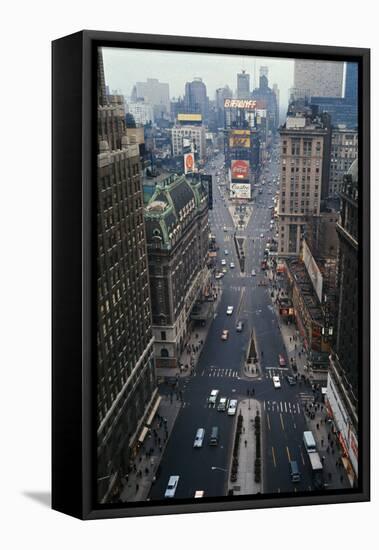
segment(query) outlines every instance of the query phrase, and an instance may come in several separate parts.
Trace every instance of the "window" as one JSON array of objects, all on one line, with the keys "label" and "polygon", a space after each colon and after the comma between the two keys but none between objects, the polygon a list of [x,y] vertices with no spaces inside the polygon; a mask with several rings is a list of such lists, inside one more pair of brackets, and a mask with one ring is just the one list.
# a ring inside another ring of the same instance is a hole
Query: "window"
[{"label": "window", "polygon": [[165,331],[161,331],[161,340],[166,340],[166,333]]}]

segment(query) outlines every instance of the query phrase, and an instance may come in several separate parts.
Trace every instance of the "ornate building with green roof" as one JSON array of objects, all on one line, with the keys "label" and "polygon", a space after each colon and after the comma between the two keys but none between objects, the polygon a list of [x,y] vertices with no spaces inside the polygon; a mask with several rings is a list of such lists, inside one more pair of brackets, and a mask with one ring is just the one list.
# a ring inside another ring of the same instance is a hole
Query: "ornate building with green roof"
[{"label": "ornate building with green roof", "polygon": [[207,189],[201,181],[174,174],[159,182],[145,208],[145,219],[153,325],[154,345],[157,367],[175,367],[188,338],[191,311],[196,301],[201,300],[208,287],[210,278],[207,262],[209,228],[208,221],[208,202]]}]

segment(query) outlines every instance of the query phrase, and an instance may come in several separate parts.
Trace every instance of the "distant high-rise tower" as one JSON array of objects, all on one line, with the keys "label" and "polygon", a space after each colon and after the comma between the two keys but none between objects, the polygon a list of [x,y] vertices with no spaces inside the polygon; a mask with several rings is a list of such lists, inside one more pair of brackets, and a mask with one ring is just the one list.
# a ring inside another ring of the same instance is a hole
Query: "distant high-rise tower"
[{"label": "distant high-rise tower", "polygon": [[194,78],[193,81],[185,83],[185,87],[184,106],[188,113],[201,113],[203,117],[203,120],[207,120],[208,116],[209,102],[207,95],[207,91],[205,83],[203,82],[201,78]]},{"label": "distant high-rise tower", "polygon": [[351,62],[346,63],[345,86],[344,94],[345,100],[349,103],[357,103],[358,95],[358,64]]},{"label": "distant high-rise tower", "polygon": [[240,99],[249,99],[250,97],[250,75],[244,70],[242,70],[242,73],[238,73],[237,76],[237,98]]},{"label": "distant high-rise tower", "polygon": [[268,78],[268,73],[269,71],[267,66],[260,66],[259,74],[260,76],[264,76]]},{"label": "distant high-rise tower", "polygon": [[316,61],[310,60],[302,60],[296,59],[294,67],[294,87],[297,97],[311,96],[316,97],[342,97],[343,91],[343,62]]}]

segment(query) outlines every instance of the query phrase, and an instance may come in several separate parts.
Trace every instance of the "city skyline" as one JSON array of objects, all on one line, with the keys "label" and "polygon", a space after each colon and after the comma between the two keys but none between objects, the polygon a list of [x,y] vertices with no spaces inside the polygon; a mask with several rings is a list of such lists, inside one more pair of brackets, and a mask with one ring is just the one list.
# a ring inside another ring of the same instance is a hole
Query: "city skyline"
[{"label": "city skyline", "polygon": [[[197,77],[202,78],[207,88],[207,94],[210,100],[214,100],[217,89],[228,85],[234,93],[237,89],[237,74],[245,70],[250,76],[250,91],[259,86],[259,71],[261,66],[267,66],[269,70],[268,76],[270,88],[276,82],[281,93],[281,111],[288,102],[288,92],[293,85],[294,59],[289,59],[207,54],[129,49],[103,48],[105,78],[110,90],[119,90],[128,98],[136,82],[144,81],[148,78],[156,78],[163,82],[167,82],[170,87],[170,99],[184,97],[185,91],[185,84]],[[191,65],[195,65],[192,72]],[[218,70],[221,64],[222,71]]]}]

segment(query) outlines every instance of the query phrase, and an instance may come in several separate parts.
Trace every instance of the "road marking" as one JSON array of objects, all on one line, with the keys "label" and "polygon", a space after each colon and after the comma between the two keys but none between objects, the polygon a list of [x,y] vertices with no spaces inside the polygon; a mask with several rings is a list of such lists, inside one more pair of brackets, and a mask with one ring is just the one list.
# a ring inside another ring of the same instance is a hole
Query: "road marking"
[{"label": "road marking", "polygon": [[303,454],[301,450],[300,451],[300,452],[302,460],[303,465],[305,465],[305,462]]},{"label": "road marking", "polygon": [[[287,405],[285,401],[284,404],[285,411],[287,414]],[[290,405],[289,403],[289,407],[290,409]]]},{"label": "road marking", "polygon": [[275,468],[276,466],[276,460],[275,456],[274,447],[272,447],[272,455]]},{"label": "road marking", "polygon": [[267,420],[268,428],[271,432],[271,426],[268,412],[267,415]]},{"label": "road marking", "polygon": [[283,412],[282,403],[281,401],[280,404],[280,412]]},{"label": "road marking", "polygon": [[264,401],[264,410],[266,410],[266,401]]},{"label": "road marking", "polygon": [[280,414],[280,418],[281,422],[282,430],[285,431],[283,419],[281,412]]},{"label": "road marking", "polygon": [[286,446],[287,455],[288,457],[288,461],[291,462],[290,452],[289,451],[288,446]]},{"label": "road marking", "polygon": [[297,405],[298,412],[300,415],[301,412],[300,407],[298,402]]}]

